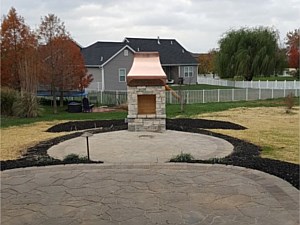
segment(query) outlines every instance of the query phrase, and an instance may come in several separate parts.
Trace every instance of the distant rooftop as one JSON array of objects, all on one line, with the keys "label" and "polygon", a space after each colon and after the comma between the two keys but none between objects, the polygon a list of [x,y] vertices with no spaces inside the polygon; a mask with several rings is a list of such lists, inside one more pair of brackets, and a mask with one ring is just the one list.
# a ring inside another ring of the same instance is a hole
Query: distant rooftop
[{"label": "distant rooftop", "polygon": [[110,59],[119,51],[123,48],[127,47],[133,51],[138,52],[159,52],[161,64],[166,65],[196,65],[198,64],[190,52],[183,47],[174,39],[162,39],[158,38],[154,39],[146,38],[134,38],[126,37],[123,42],[103,42],[99,41],[85,48],[81,49],[85,62],[85,65],[95,66],[103,64]]},{"label": "distant rooftop", "polygon": [[160,59],[162,64],[167,65],[190,64],[197,64],[197,62],[190,53],[189,51],[188,51],[183,47],[174,39],[160,39],[159,37],[154,39],[148,38],[136,38],[126,37],[124,41],[126,43],[130,46],[136,51],[144,51],[149,52],[154,51],[158,51],[160,55]]}]

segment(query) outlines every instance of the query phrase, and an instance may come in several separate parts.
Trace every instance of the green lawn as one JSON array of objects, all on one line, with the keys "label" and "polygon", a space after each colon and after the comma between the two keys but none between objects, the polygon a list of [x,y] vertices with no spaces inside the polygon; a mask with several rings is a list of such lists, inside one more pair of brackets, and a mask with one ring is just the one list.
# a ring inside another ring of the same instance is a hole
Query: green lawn
[{"label": "green lawn", "polygon": [[[68,113],[66,110],[66,106],[62,108],[58,107],[58,114],[53,114],[50,106],[43,106],[44,109],[41,116],[37,118],[21,118],[9,117],[1,116],[1,128],[12,126],[17,126],[41,121],[64,120],[95,120],[118,119],[125,119],[127,115],[127,112],[114,112],[92,113]],[[168,118],[181,117],[191,117],[196,115],[205,113],[222,111],[233,108],[242,107],[264,107],[284,106],[284,99],[274,99],[276,100],[271,100],[249,101],[217,103],[204,103],[185,105],[184,112],[180,113],[180,105],[167,105],[166,109]],[[299,98],[296,98],[295,101],[296,105],[299,105]]]},{"label": "green lawn", "polygon": [[1,116],[1,128],[3,128],[11,126],[17,126],[25,124],[28,124],[41,121],[65,120],[96,120],[117,119],[123,119],[127,116],[127,112],[114,112],[92,113],[70,113],[66,111],[66,105],[62,108],[58,107],[58,112],[57,114],[53,114],[53,109],[49,106],[42,106],[43,110],[41,116],[37,118],[21,118],[9,117]]},{"label": "green lawn", "polygon": [[[167,116],[168,118],[179,117],[192,117],[196,115],[205,113],[214,112],[224,111],[232,108],[245,107],[270,107],[283,106],[285,105],[284,100],[285,99],[271,99],[269,100],[245,101],[233,102],[208,103],[204,103],[185,105],[184,107],[184,111],[182,114],[180,111],[180,105],[167,105]],[[295,98],[295,105],[299,105],[299,98]]]},{"label": "green lawn", "polygon": [[[284,77],[273,76],[269,77],[253,77],[253,81],[260,81],[258,80],[263,81],[276,81],[274,80],[281,81],[292,81],[297,80],[296,78],[292,77]],[[228,79],[228,80],[243,81],[243,78],[241,77],[237,78]]]},{"label": "green lawn", "polygon": [[169,86],[174,90],[179,90],[181,88],[183,90],[203,90],[220,89],[235,89],[235,87],[221,86],[212,85],[202,84],[195,84],[191,85],[182,85],[181,87],[177,85],[171,86],[173,85]]}]

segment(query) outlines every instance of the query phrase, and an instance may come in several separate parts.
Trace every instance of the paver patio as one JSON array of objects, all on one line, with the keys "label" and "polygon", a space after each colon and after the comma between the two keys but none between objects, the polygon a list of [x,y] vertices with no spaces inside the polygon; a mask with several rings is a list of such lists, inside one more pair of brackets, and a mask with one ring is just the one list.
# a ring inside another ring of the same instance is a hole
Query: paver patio
[{"label": "paver patio", "polygon": [[[12,225],[26,224],[35,225],[94,225],[108,224],[149,225],[155,224],[252,225],[299,225],[299,191],[290,184],[280,178],[258,171],[232,166],[200,164],[181,164],[163,163],[181,152],[190,153],[196,158],[203,159],[226,156],[232,152],[233,146],[227,141],[214,137],[204,135],[172,131],[160,133],[118,131],[113,132],[97,134],[90,138],[91,159],[104,161],[104,164],[88,164],[59,166],[37,167],[1,171],[1,225]],[[86,139],[79,137],[61,143],[47,150],[52,157],[61,158],[70,153],[86,155]]]}]

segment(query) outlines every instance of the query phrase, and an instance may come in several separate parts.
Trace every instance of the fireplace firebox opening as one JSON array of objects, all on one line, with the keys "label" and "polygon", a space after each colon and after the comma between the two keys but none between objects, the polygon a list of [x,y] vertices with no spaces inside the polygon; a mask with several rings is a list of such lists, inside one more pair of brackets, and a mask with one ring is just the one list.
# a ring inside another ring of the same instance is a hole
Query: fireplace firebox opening
[{"label": "fireplace firebox opening", "polygon": [[156,95],[138,95],[138,114],[156,114]]}]

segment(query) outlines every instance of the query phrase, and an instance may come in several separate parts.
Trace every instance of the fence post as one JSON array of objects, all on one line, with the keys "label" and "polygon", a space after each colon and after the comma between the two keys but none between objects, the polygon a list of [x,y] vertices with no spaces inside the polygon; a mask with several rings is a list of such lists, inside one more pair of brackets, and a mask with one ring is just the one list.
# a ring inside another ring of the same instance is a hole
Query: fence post
[{"label": "fence post", "polygon": [[119,103],[119,93],[117,89],[116,91],[116,105],[120,104]]},{"label": "fence post", "polygon": [[232,101],[234,101],[234,89],[232,89]]},{"label": "fence post", "polygon": [[258,84],[259,90],[261,87],[261,83],[259,79]]},{"label": "fence post", "polygon": [[274,88],[272,86],[272,90],[271,99],[274,99]]},{"label": "fence post", "polygon": [[217,98],[219,103],[220,101],[220,89],[216,90],[218,91],[218,97]]},{"label": "fence post", "polygon": [[203,89],[202,102],[205,103],[205,90]]},{"label": "fence post", "polygon": [[296,86],[296,80],[294,80],[294,89],[298,89],[296,88],[297,84]]},{"label": "fence post", "polygon": [[266,84],[267,82],[267,88],[269,88],[269,83],[267,79]]},{"label": "fence post", "polygon": [[283,97],[287,96],[286,95],[286,90],[284,86],[284,92]]},{"label": "fence post", "polygon": [[259,100],[261,100],[261,89],[259,87]]},{"label": "fence post", "polygon": [[246,101],[248,101],[248,88],[246,88]]},{"label": "fence post", "polygon": [[100,99],[102,105],[103,103],[103,91],[101,89],[100,94]]},{"label": "fence post", "polygon": [[187,95],[186,104],[189,104],[189,91],[187,91],[187,94],[186,97]]},{"label": "fence post", "polygon": [[285,79],[284,84],[284,89],[286,89],[286,85],[287,81]]}]

